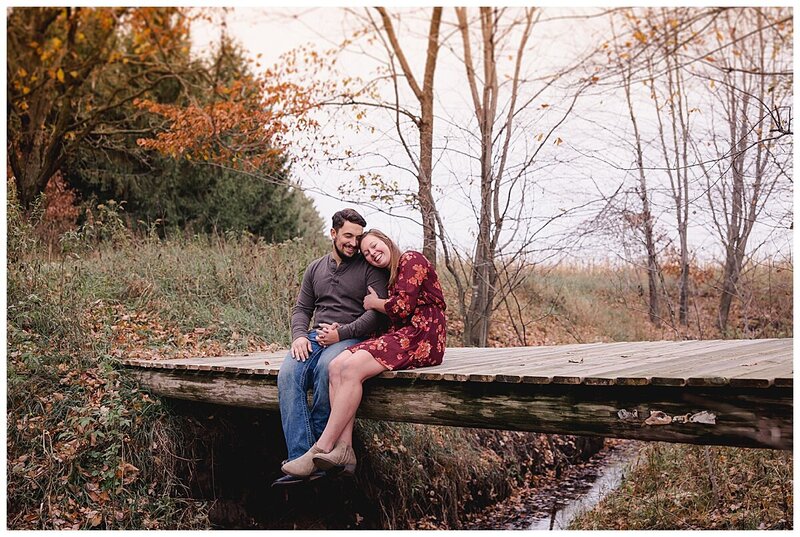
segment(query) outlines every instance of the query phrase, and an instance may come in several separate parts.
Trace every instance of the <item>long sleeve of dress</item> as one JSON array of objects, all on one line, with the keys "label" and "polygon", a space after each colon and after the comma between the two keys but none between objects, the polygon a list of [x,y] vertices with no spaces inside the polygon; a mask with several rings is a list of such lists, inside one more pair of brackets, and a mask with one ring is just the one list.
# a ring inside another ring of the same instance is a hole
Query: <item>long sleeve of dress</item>
[{"label": "long sleeve of dress", "polygon": [[431,267],[430,263],[423,255],[416,252],[406,252],[401,258],[398,268],[398,274],[390,296],[385,305],[386,314],[396,324],[404,323],[415,311],[423,283]]}]

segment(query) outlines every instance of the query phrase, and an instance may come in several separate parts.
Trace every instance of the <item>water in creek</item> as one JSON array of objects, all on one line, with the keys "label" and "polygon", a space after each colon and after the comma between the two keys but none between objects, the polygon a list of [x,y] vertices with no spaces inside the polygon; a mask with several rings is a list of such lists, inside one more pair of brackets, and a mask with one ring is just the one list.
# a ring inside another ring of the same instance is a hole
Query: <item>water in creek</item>
[{"label": "water in creek", "polygon": [[587,472],[566,480],[556,491],[548,495],[547,501],[551,502],[550,514],[538,517],[534,519],[528,529],[535,530],[565,530],[574,518],[592,508],[607,494],[617,488],[635,463],[638,451],[636,444],[632,444],[620,446],[609,453],[603,460],[601,465],[591,468]]}]

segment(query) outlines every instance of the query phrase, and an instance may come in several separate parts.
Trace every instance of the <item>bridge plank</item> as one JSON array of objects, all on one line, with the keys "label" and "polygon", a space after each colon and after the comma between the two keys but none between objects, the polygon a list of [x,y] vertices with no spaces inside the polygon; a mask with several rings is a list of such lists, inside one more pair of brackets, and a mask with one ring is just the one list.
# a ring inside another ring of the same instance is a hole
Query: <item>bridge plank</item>
[{"label": "bridge plank", "polygon": [[[484,381],[491,376],[506,378],[510,376],[531,377],[531,373],[540,370],[552,370],[557,366],[569,363],[570,360],[577,361],[582,357],[587,356],[586,351],[614,344],[599,343],[587,345],[570,346],[573,350],[565,350],[553,347],[547,349],[534,347],[517,348],[511,349],[497,358],[493,349],[473,349],[486,351],[492,358],[473,357],[468,360],[453,360],[448,353],[443,364],[430,369],[440,370],[446,372],[444,378],[451,378],[464,381],[470,378],[468,374],[458,376],[458,373],[469,372],[475,375],[476,380]],[[575,350],[577,347],[585,347],[586,349]],[[516,375],[507,375],[512,371]],[[632,345],[625,342],[625,346]]]},{"label": "bridge plank", "polygon": [[[649,361],[645,364],[640,363],[617,369],[613,368],[593,374],[593,378],[609,379],[614,378],[618,384],[641,384],[644,378],[657,385],[665,385],[680,386],[686,384],[689,370],[695,376],[724,376],[717,373],[723,369],[727,369],[729,361],[738,363],[745,357],[751,355],[726,355],[731,346],[717,342],[706,347],[697,346],[691,354],[687,355],[686,351],[682,350],[676,354],[658,357],[659,362]],[[634,375],[643,371],[647,370],[648,376]],[[766,352],[772,352],[771,348]],[[775,349],[781,348],[776,345]],[[697,370],[702,367],[702,371]]]},{"label": "bridge plank", "polygon": [[[791,360],[791,355],[787,355],[783,360],[779,357],[772,358],[761,355],[754,356],[745,362],[741,361],[726,366],[722,366],[718,369],[713,371],[715,375],[728,378],[732,381],[735,380],[741,385],[742,381],[752,380],[760,383],[767,382],[773,382],[776,376],[786,371],[785,363]],[[693,373],[694,376],[699,376],[703,373]],[[748,362],[753,365],[747,365]]]},{"label": "bridge plank", "polygon": [[664,368],[670,368],[677,364],[681,364],[686,360],[695,357],[706,356],[716,352],[724,351],[729,348],[728,342],[711,340],[713,341],[684,341],[678,342],[674,345],[665,342],[661,342],[661,348],[644,349],[640,352],[635,353],[633,357],[641,359],[650,366],[658,366]]},{"label": "bridge plank", "polygon": [[464,353],[460,356],[452,356],[449,349],[446,351],[443,364],[427,368],[434,370],[441,370],[445,369],[450,370],[458,369],[467,370],[474,367],[480,367],[492,365],[498,365],[514,359],[520,356],[519,352],[512,349],[477,349],[473,348],[469,354]]},{"label": "bridge plank", "polygon": [[755,350],[747,353],[728,356],[709,358],[706,363],[696,364],[691,364],[687,367],[688,373],[687,384],[696,386],[715,385],[726,382],[731,378],[738,378],[740,386],[745,378],[760,381],[767,380],[766,388],[771,383],[772,379],[759,374],[763,367],[755,368],[745,365],[773,358],[785,372],[785,364],[791,361],[791,352],[785,353],[778,344],[773,344],[771,348],[767,346],[762,347],[763,352]]},{"label": "bridge plank", "polygon": [[567,356],[561,356],[559,361],[536,362],[526,366],[526,372],[532,373],[557,366],[561,369],[566,369],[574,376],[584,376],[589,374],[607,371],[615,371],[619,369],[621,364],[639,364],[645,361],[649,363],[674,355],[678,357],[682,356],[684,351],[679,349],[668,353],[654,351],[659,348],[658,342],[653,342],[646,347],[636,344],[632,344],[609,351],[589,354],[575,354]]},{"label": "bridge plank", "polygon": [[731,384],[737,386],[744,386],[755,385],[763,387],[768,387],[772,385],[779,386],[791,386],[791,383],[787,384],[781,381],[790,380],[792,379],[783,379],[778,376],[785,373],[785,367],[784,363],[770,360],[769,362],[758,369],[744,373],[739,372],[731,375],[730,380]]},{"label": "bridge plank", "polygon": [[[578,344],[558,346],[510,348],[448,348],[443,365],[416,370],[385,372],[380,378],[415,379],[428,381],[521,383],[526,384],[585,384],[598,386],[650,384],[673,386],[692,384],[722,386],[734,379],[737,385],[751,384],[764,387],[792,385],[791,354],[792,340],[734,340],[629,342]],[[190,371],[212,371],[275,377],[287,351],[249,353],[229,356],[163,360],[127,360],[123,363],[129,367]],[[763,360],[763,356],[771,356],[781,362],[774,366]]]},{"label": "bridge plank", "polygon": [[[700,346],[671,356],[649,360],[640,367],[636,367],[632,369],[645,369],[654,375],[669,375],[673,377],[687,379],[689,370],[694,371],[698,366],[714,369],[727,360],[739,360],[743,354],[739,353],[732,353],[729,346],[717,344],[704,348]],[[615,372],[618,374],[623,374],[629,372],[630,368]]]},{"label": "bridge plank", "polygon": [[126,365],[137,365],[143,363],[157,363],[160,365],[183,365],[189,362],[195,363],[199,365],[208,364],[214,364],[220,362],[238,360],[245,358],[262,359],[266,360],[280,353],[256,352],[247,353],[219,356],[204,357],[182,358],[155,360],[125,360]]},{"label": "bridge plank", "polygon": [[[622,373],[641,370],[643,361],[649,360],[648,364],[655,359],[664,360],[672,357],[683,358],[686,351],[677,346],[670,352],[661,352],[655,355],[651,354],[655,349],[662,348],[657,342],[648,342],[647,346],[639,343],[616,347],[612,352],[573,355],[566,357],[562,357],[560,362],[539,363],[527,365],[523,368],[526,375],[542,382],[545,376],[535,376],[536,372],[553,371],[556,365],[560,370],[570,372],[551,377],[551,382],[569,384],[578,384],[582,382],[587,382],[592,385],[611,385],[616,383],[625,384],[639,385],[648,383],[648,378],[637,376],[626,377]],[[720,348],[719,342],[712,342],[707,345],[714,348]],[[583,363],[574,363],[582,359]]]}]

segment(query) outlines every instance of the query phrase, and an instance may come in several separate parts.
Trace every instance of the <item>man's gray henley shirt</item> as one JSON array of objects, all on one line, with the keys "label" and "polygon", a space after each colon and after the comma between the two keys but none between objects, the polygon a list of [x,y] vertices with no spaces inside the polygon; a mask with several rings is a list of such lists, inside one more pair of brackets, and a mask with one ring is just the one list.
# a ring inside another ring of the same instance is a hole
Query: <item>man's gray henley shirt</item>
[{"label": "man's gray henley shirt", "polygon": [[339,265],[330,253],[312,262],[305,271],[300,292],[292,312],[291,324],[292,340],[307,336],[310,322],[313,315],[315,330],[322,323],[339,323],[338,331],[340,340],[352,338],[364,338],[377,331],[386,320],[384,315],[374,310],[363,310],[363,299],[369,292],[367,287],[372,287],[381,298],[386,298],[388,277],[387,271],[371,266],[360,254],[349,261],[342,261]]}]

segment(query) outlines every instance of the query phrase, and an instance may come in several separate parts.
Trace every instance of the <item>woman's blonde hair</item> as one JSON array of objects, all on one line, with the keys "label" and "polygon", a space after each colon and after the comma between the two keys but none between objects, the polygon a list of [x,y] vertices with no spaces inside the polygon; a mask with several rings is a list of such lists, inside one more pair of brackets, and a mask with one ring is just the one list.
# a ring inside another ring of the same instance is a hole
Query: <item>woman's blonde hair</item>
[{"label": "woman's blonde hair", "polygon": [[370,229],[361,236],[359,242],[359,247],[361,250],[361,244],[368,235],[371,235],[383,241],[389,248],[391,260],[388,267],[390,271],[389,286],[393,285],[396,279],[398,270],[399,259],[402,253],[395,243],[384,233],[376,229]]}]

